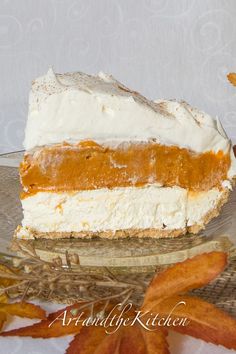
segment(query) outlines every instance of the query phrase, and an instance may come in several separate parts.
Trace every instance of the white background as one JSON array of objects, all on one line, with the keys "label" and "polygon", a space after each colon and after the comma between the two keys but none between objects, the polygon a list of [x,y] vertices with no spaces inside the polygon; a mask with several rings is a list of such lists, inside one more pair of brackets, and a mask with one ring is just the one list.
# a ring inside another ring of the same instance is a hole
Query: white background
[{"label": "white background", "polygon": [[31,80],[40,75],[45,74],[50,64],[59,72],[80,70],[90,73],[95,73],[101,70],[112,74],[127,85],[141,92],[150,98],[176,98],[183,99],[213,115],[219,115],[229,135],[236,141],[236,88],[230,86],[225,75],[231,71],[236,71],[236,0],[65,0],[0,0],[0,152],[12,151],[22,148],[24,128],[27,115],[28,95]]},{"label": "white background", "polygon": [[[7,152],[21,149],[25,123],[27,115],[28,95],[31,80],[40,75],[45,73],[51,64],[57,72],[80,70],[90,73],[95,73],[101,70],[112,74],[127,85],[141,92],[150,98],[174,98],[183,99],[213,115],[219,115],[228,134],[236,141],[236,89],[227,83],[226,74],[231,71],[236,71],[236,0],[60,0],[0,0],[0,152]],[[0,339],[0,353],[26,353],[31,354],[64,352],[70,337],[58,339],[47,340],[37,340],[14,338]],[[179,335],[170,337],[172,354],[195,353],[231,353],[223,348],[207,344],[190,338],[183,340]],[[20,321],[16,324],[20,326],[24,323]]]}]

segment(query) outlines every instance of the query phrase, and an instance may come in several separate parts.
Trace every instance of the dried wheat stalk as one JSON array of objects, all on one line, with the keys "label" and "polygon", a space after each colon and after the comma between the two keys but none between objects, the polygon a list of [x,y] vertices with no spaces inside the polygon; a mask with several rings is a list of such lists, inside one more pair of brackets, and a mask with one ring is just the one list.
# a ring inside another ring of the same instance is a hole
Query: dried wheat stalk
[{"label": "dried wheat stalk", "polygon": [[[59,256],[50,261],[44,261],[38,257],[32,245],[25,243],[19,244],[13,246],[24,255],[22,258],[12,257],[11,262],[1,262],[9,267],[12,273],[6,273],[0,270],[0,278],[8,278],[16,281],[15,283],[7,287],[0,289],[1,293],[5,293],[12,299],[22,299],[20,300],[39,298],[43,300],[66,303],[74,303],[80,301],[86,301],[90,303],[95,303],[101,301],[107,301],[115,299],[119,302],[124,303],[131,299],[134,304],[138,304],[141,300],[148,282],[143,283],[139,280],[134,280],[126,279],[126,276],[118,276],[113,274],[109,269],[105,268],[99,270],[79,266],[79,259],[70,259],[74,255],[65,254],[67,264],[63,265]],[[76,261],[77,266],[72,268],[71,263]]]}]

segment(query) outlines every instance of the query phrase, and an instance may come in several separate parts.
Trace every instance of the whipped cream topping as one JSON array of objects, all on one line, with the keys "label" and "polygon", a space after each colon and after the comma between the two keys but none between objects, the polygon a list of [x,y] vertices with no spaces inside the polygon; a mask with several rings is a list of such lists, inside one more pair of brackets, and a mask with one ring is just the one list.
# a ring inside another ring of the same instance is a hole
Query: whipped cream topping
[{"label": "whipped cream topping", "polygon": [[76,143],[82,140],[93,140],[99,143],[108,144],[118,144],[125,141],[138,141],[147,142],[151,140],[167,145],[175,145],[186,148],[198,153],[212,150],[216,152],[220,150],[228,152],[231,145],[219,121],[183,102],[171,101],[151,101],[136,92],[129,89],[109,75],[103,73],[93,76],[79,72],[60,74],[55,74],[51,68],[46,75],[35,80],[32,84],[29,105],[29,112],[25,135],[24,146],[27,151],[35,147],[64,142]]}]

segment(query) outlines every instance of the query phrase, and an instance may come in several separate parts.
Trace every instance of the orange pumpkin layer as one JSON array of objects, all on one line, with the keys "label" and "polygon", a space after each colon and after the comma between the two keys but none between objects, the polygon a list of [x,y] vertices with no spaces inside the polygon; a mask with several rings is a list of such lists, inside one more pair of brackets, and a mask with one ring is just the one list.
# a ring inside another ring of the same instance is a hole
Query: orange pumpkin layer
[{"label": "orange pumpkin layer", "polygon": [[26,154],[20,168],[20,174],[23,187],[28,191],[25,196],[40,191],[62,191],[89,190],[107,187],[109,188],[135,186],[137,187],[152,183],[159,183],[164,186],[179,186],[194,191],[204,191],[220,185],[223,180],[227,178],[227,172],[230,166],[230,158],[229,154],[225,154],[221,151],[217,153],[209,152],[198,154],[192,152],[186,149],[173,146],[165,146],[155,143],[134,143],[124,144],[116,148],[105,147],[97,144],[92,141],[86,141],[75,145],[63,144],[44,147],[31,154]]}]

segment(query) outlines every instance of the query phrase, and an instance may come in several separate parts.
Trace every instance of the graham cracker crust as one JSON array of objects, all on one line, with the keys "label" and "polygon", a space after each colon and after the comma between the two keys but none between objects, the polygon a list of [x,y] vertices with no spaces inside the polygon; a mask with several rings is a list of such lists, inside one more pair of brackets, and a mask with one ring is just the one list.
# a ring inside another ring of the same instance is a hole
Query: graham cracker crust
[{"label": "graham cracker crust", "polygon": [[206,226],[211,220],[219,215],[222,207],[228,200],[229,199],[230,191],[229,189],[224,189],[221,198],[219,198],[217,205],[212,209],[206,213],[202,220],[202,223],[200,224],[195,224],[191,226],[187,227],[187,232],[191,233],[196,234],[200,231],[204,229],[205,229]]},{"label": "graham cracker crust", "polygon": [[[113,239],[133,237],[142,238],[164,238],[169,237],[173,238],[182,235],[186,233],[186,229],[171,230],[151,229],[130,229],[118,230],[112,231],[112,230],[96,232],[89,231],[71,232],[39,232],[29,228],[25,229],[27,235],[25,239],[31,238],[38,239],[43,238],[48,239],[52,239],[85,238],[89,239],[97,237],[109,239]],[[19,237],[17,233],[21,230],[20,226],[16,231],[14,237],[23,239],[25,237]]]}]

